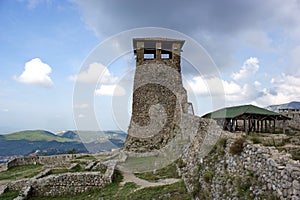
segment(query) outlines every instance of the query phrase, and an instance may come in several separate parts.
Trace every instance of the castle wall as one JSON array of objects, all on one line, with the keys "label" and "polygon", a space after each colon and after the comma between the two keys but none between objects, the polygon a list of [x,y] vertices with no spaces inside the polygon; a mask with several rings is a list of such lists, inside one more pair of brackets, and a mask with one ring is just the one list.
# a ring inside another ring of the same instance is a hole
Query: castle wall
[{"label": "castle wall", "polygon": [[[34,196],[42,196],[65,195],[72,195],[83,192],[95,189],[99,189],[103,187],[112,182],[112,178],[114,173],[115,167],[115,163],[113,162],[106,163],[107,167],[105,173],[97,172],[85,172],[67,173],[48,175],[52,169],[47,169],[38,175],[33,178],[29,179],[24,179],[15,181],[8,184],[8,188],[11,190],[20,190],[22,195],[22,192],[30,187],[29,193],[26,193],[27,197]],[[103,163],[97,163],[101,165]]]},{"label": "castle wall", "polygon": [[38,164],[45,165],[54,165],[58,166],[63,165],[68,161],[74,158],[76,158],[76,156],[82,156],[79,154],[65,154],[61,155],[45,156],[32,156],[26,157],[16,158],[6,163],[7,169],[9,169],[16,166],[27,165],[34,165]]},{"label": "castle wall", "polygon": [[232,199],[253,198],[259,198],[266,197],[284,199],[299,199],[300,195],[300,162],[291,159],[291,154],[281,153],[274,147],[266,147],[259,144],[244,143],[243,149],[240,154],[234,154],[230,151],[230,147],[235,143],[236,139],[231,136],[224,145],[213,150],[202,160],[200,156],[192,149],[193,145],[186,149],[182,158],[184,165],[180,169],[183,179],[189,192],[193,194],[194,198],[203,199],[201,198],[214,199]]},{"label": "castle wall", "polygon": [[67,173],[59,175],[51,175],[47,177],[38,180],[32,184],[32,189],[33,187],[32,194],[33,196],[38,195],[48,196],[59,195],[70,195],[87,191],[97,188],[99,189],[110,183],[111,183],[111,177],[105,175],[98,172],[90,172],[84,173]]}]

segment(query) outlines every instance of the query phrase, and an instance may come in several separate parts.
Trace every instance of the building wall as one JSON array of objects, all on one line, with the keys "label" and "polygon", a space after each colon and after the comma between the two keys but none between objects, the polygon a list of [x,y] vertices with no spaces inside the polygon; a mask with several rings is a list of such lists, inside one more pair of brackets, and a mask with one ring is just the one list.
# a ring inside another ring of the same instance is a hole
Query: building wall
[{"label": "building wall", "polygon": [[279,121],[277,122],[277,126],[279,130],[282,130],[283,127],[285,127],[288,133],[299,133],[300,131],[300,110],[298,109],[280,109],[279,112],[281,114],[287,116],[291,118],[291,120],[286,120],[283,125],[283,121]]}]

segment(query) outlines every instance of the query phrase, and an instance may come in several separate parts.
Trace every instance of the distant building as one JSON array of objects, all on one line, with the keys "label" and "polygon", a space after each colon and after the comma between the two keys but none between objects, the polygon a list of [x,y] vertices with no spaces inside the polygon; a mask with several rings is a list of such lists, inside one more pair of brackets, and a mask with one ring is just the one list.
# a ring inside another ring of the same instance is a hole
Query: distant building
[{"label": "distant building", "polygon": [[240,105],[242,106],[227,107],[207,114],[202,117],[207,118],[211,118],[216,120],[219,125],[223,127],[223,129],[233,132],[238,131],[242,131],[247,133],[250,132],[270,132],[274,133],[276,129],[276,123],[281,122],[284,133],[285,127],[284,125],[286,120],[291,120],[288,116],[262,108],[252,105]]},{"label": "distant building", "polygon": [[[290,108],[283,108],[279,109],[279,111],[280,114],[288,117],[292,119],[288,121],[286,125],[285,123],[286,128],[289,133],[296,133],[300,132],[300,109]],[[283,124],[282,123],[278,123],[278,127],[281,128],[282,128]]]}]

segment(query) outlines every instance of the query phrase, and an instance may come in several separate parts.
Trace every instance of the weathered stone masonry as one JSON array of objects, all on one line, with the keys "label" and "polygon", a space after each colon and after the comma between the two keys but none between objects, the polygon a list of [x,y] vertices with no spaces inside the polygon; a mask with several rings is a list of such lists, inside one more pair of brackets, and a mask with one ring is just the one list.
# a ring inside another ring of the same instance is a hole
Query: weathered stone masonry
[{"label": "weathered stone masonry", "polygon": [[[132,111],[132,116],[125,145],[125,149],[131,151],[144,152],[155,149],[159,149],[167,144],[170,139],[174,137],[174,129],[179,126],[182,113],[187,113],[188,104],[186,91],[183,87],[182,82],[180,60],[180,53],[184,41],[182,40],[155,38],[135,38],[133,42],[136,59],[136,70],[134,80],[134,87]],[[150,54],[150,59],[145,56]],[[164,116],[164,111],[167,116]]]},{"label": "weathered stone masonry", "polygon": [[[24,179],[12,182],[8,184],[7,188],[11,190],[20,190],[22,195],[26,190],[26,195],[19,199],[25,199],[31,196],[39,196],[66,195],[70,195],[99,188],[99,189],[112,182],[112,178],[114,173],[116,162],[110,161],[106,162],[105,164],[98,161],[91,161],[92,165],[86,165],[97,169],[105,166],[106,170],[105,173],[90,171],[92,172],[86,172],[66,173],[50,175],[52,168],[48,168],[43,171],[35,177],[28,179]],[[71,154],[67,155],[48,156],[37,156],[31,157],[17,158],[7,163],[7,167],[9,168],[22,165],[39,164],[44,164],[48,167],[52,166],[53,167],[66,166],[71,159],[82,155]]]},{"label": "weathered stone masonry", "polygon": [[259,144],[254,144],[245,142],[241,154],[231,154],[230,148],[236,140],[232,134],[226,141],[223,153],[211,154],[201,160],[199,154],[194,153],[193,144],[186,151],[182,158],[185,164],[180,170],[187,188],[190,193],[194,194],[194,198],[202,199],[204,195],[208,199],[241,199],[241,194],[245,189],[249,194],[242,195],[251,195],[256,199],[263,199],[260,197],[273,195],[273,198],[298,200],[300,197],[300,162],[291,159],[291,155],[286,153],[281,153],[274,147],[266,147]]}]

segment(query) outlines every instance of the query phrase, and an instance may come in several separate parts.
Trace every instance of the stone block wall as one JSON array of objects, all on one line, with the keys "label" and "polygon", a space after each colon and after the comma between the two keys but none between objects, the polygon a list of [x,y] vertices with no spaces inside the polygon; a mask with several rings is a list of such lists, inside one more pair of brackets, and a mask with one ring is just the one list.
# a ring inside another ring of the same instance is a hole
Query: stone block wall
[{"label": "stone block wall", "polygon": [[39,179],[35,180],[32,184],[33,189],[32,194],[33,196],[38,195],[52,196],[55,195],[70,195],[87,191],[94,189],[99,188],[99,189],[110,183],[111,183],[111,177],[106,175],[99,172],[90,172],[82,173],[68,173],[57,175],[52,175]]},{"label": "stone block wall", "polygon": [[[20,190],[21,192],[25,189],[29,187],[31,188],[29,196],[42,196],[65,195],[72,195],[83,192],[95,189],[99,189],[103,187],[112,182],[112,178],[115,170],[116,163],[112,162],[106,163],[107,167],[105,173],[97,172],[85,172],[67,173],[48,175],[51,169],[47,169],[35,177],[30,179],[24,179],[12,182],[7,185],[10,190]],[[98,162],[99,165],[103,165],[102,163]]]},{"label": "stone block wall", "polygon": [[199,155],[195,154],[192,148],[186,149],[186,155],[183,160],[183,164],[179,170],[183,177],[183,179],[189,192],[192,193],[195,199],[248,199],[262,199],[267,198],[272,199],[276,198],[281,199],[291,199],[296,200],[300,198],[300,162],[292,159],[290,154],[285,153],[281,153],[274,147],[266,147],[259,144],[253,144],[245,141],[240,153],[232,153],[230,149],[235,143],[237,139],[234,139],[235,135],[228,133],[230,137],[223,140],[223,144],[218,144],[207,156],[202,159],[198,157]]},{"label": "stone block wall", "polygon": [[34,165],[38,164],[52,166],[61,166],[66,164],[66,162],[79,156],[82,156],[82,154],[64,154],[62,155],[44,156],[33,156],[17,158],[14,159],[5,164],[7,169],[9,169],[16,166],[27,165]]}]

